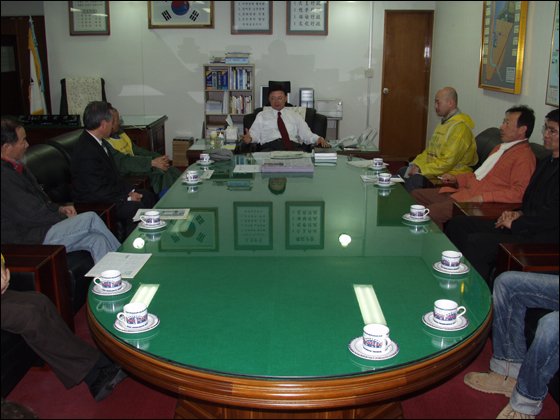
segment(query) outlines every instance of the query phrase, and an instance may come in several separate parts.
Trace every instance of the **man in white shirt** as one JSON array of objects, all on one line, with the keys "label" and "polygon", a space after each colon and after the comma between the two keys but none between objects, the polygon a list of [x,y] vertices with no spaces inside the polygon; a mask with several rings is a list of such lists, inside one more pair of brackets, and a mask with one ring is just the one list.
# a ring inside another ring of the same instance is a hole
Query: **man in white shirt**
[{"label": "man in white shirt", "polygon": [[282,85],[276,84],[270,86],[269,100],[272,107],[259,113],[250,129],[245,132],[243,139],[246,144],[255,143],[260,146],[258,151],[265,151],[288,150],[299,151],[303,150],[297,138],[298,136],[305,144],[312,144],[323,147],[330,147],[325,139],[316,134],[312,133],[309,127],[305,121],[298,113],[291,111],[285,107],[287,100],[287,95]]}]

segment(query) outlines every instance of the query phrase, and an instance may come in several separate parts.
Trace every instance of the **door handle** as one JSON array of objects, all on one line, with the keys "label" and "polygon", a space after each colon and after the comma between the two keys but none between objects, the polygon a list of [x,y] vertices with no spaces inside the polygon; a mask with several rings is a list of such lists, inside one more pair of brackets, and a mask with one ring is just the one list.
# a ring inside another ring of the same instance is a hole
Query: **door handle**
[{"label": "door handle", "polygon": [[389,93],[389,89],[388,88],[384,88],[383,90],[383,94],[385,94],[385,95]]}]

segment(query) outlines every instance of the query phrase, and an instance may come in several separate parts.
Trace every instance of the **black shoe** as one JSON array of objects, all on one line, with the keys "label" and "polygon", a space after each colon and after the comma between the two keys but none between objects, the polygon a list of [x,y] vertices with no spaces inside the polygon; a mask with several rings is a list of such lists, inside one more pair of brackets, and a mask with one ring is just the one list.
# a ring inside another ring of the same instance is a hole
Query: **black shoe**
[{"label": "black shoe", "polygon": [[90,391],[96,402],[101,401],[109,395],[117,384],[127,377],[127,375],[118,364],[113,364],[100,370],[100,372],[98,376],[91,386],[89,386]]}]

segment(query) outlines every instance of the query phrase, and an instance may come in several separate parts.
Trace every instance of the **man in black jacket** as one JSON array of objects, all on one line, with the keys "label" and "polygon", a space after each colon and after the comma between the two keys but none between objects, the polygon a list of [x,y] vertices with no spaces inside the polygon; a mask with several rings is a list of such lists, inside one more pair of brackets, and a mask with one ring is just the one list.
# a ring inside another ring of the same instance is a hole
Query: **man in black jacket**
[{"label": "man in black jacket", "polygon": [[24,155],[28,146],[25,130],[17,120],[8,118],[1,119],[1,243],[24,244],[64,244],[69,252],[80,250],[90,251],[95,264],[108,252],[116,251],[120,244],[98,216],[92,212],[77,214],[74,206],[63,206],[52,203],[49,197],[42,189],[24,163]]},{"label": "man in black jacket", "polygon": [[117,218],[125,223],[126,235],[130,234],[136,225],[131,221],[139,208],[152,208],[155,203],[155,197],[151,192],[144,190],[135,191],[133,185],[126,182],[119,173],[114,160],[109,151],[110,145],[103,139],[111,135],[113,115],[107,103],[102,101],[88,103],[83,116],[84,130],[73,152],[71,166],[72,182],[73,186],[72,195],[76,202],[116,202]]},{"label": "man in black jacket", "polygon": [[559,243],[559,235],[559,110],[556,109],[547,114],[543,130],[543,144],[546,149],[551,151],[552,155],[543,159],[538,164],[523,197],[522,205],[517,211],[505,211],[498,220],[490,220],[464,216],[454,218],[449,221],[445,232],[450,239],[471,263],[476,270],[483,276],[492,288],[491,272],[496,262],[499,243]]}]

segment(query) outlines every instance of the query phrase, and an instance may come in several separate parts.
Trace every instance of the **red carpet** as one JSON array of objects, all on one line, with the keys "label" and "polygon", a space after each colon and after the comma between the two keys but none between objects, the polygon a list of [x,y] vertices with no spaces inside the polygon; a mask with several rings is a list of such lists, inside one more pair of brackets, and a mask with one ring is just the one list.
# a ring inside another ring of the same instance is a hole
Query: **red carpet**
[{"label": "red carpet", "polygon": [[[30,371],[9,395],[7,400],[18,402],[26,405],[33,409],[40,418],[173,418],[176,401],[176,396],[129,377],[119,384],[110,396],[98,403],[94,401],[85,383],[66,391],[52,371]],[[507,397],[500,395],[482,393],[470,388],[463,383],[463,378],[466,373],[473,371],[487,371],[492,353],[491,339],[478,356],[463,372],[436,387],[408,397],[401,402],[406,419],[430,419],[494,419],[509,401]],[[86,310],[85,305],[75,317],[76,334],[88,342],[93,344],[86,320]],[[545,399],[542,413],[536,418],[543,419],[559,419],[559,407],[549,394]]]}]

